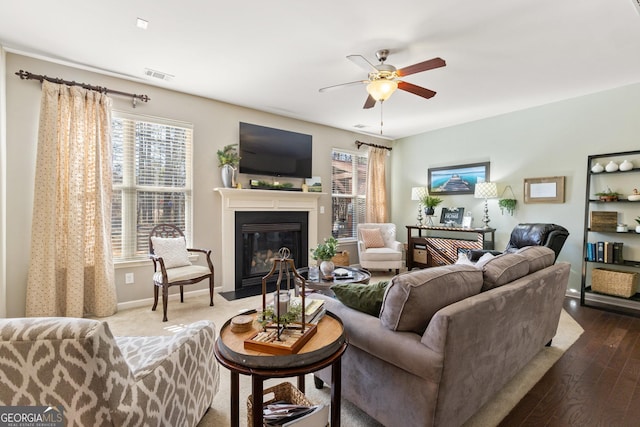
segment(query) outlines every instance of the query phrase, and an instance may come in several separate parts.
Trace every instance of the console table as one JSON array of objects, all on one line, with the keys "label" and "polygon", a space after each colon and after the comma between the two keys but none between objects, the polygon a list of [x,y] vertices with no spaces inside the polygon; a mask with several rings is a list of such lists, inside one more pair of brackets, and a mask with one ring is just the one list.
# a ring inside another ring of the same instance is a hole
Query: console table
[{"label": "console table", "polygon": [[407,245],[406,264],[409,271],[414,267],[423,268],[456,263],[458,255],[458,249],[477,249],[494,250],[495,229],[446,227],[426,226],[407,226]]}]

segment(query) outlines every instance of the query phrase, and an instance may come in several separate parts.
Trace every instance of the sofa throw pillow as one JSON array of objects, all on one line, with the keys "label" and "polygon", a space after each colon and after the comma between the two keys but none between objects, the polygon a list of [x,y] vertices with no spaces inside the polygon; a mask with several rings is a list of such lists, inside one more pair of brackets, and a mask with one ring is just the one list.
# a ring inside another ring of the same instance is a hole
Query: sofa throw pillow
[{"label": "sofa throw pillow", "polygon": [[458,254],[458,258],[455,264],[462,265],[471,265],[471,266],[475,265],[475,263],[469,259],[469,258],[465,252],[461,252]]},{"label": "sofa throw pillow", "polygon": [[380,248],[385,247],[385,244],[380,228],[363,228],[359,230],[366,249],[367,248]]},{"label": "sofa throw pillow", "polygon": [[491,253],[487,252],[480,257],[475,264],[476,268],[481,269],[482,269],[485,264],[495,257],[496,256]]},{"label": "sofa throw pillow", "polygon": [[513,253],[505,253],[494,257],[485,264],[482,269],[483,273],[483,282],[482,291],[484,291],[501,286],[508,283],[525,276],[529,273],[529,262],[524,256]]},{"label": "sofa throw pillow", "polygon": [[361,284],[349,283],[332,285],[331,289],[335,294],[337,299],[347,306],[354,309],[374,316],[379,317],[385,291],[389,282],[387,281],[382,281],[372,284]]},{"label": "sofa throw pillow", "polygon": [[191,263],[188,258],[188,253],[184,237],[170,238],[155,237],[151,237],[155,255],[156,255],[162,258],[166,269],[191,265]]},{"label": "sofa throw pillow", "polygon": [[455,264],[413,271],[397,275],[392,279],[385,294],[380,315],[381,324],[389,329],[397,331],[411,331],[422,335],[426,329],[431,319],[437,311],[444,307],[468,297],[479,293],[483,282],[482,271],[473,266]]}]

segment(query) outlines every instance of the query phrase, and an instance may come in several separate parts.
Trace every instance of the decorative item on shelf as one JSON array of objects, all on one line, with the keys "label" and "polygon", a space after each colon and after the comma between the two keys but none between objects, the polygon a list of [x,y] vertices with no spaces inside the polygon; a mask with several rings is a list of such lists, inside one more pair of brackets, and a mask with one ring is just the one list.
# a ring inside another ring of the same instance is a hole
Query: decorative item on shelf
[{"label": "decorative item on shelf", "polygon": [[605,166],[605,170],[608,172],[613,172],[618,171],[619,167],[617,163],[613,161],[611,161]]},{"label": "decorative item on shelf", "polygon": [[[504,210],[512,216],[515,211],[517,201],[510,185],[507,185],[503,191],[498,202],[501,212],[504,216]],[[507,190],[509,190],[512,198],[508,198],[504,197]]]},{"label": "decorative item on shelf", "polygon": [[600,173],[604,171],[604,167],[598,162],[596,162],[594,166],[591,169],[592,172],[595,173]]},{"label": "decorative item on shelf", "polygon": [[636,233],[639,233],[640,235],[640,216],[637,216],[635,220],[638,225],[637,225],[635,229]]},{"label": "decorative item on shelf", "polygon": [[640,201],[640,194],[637,189],[634,188],[633,190],[633,194],[630,195],[626,198],[630,201]]},{"label": "decorative item on shelf", "polygon": [[[316,332],[316,326],[305,322],[301,315],[305,310],[305,279],[298,273],[290,256],[290,249],[282,247],[273,261],[271,269],[267,275],[262,278],[262,311],[255,317],[263,329],[244,341],[244,348],[274,354],[290,354],[297,353],[302,347]],[[278,276],[272,303],[267,305],[267,280],[277,272]],[[292,277],[300,286],[300,304],[290,304],[292,285]],[[286,278],[286,289],[282,281],[283,277]]]},{"label": "decorative item on shelf", "polygon": [[435,212],[435,208],[443,202],[442,198],[435,196],[430,196],[425,189],[425,193],[420,200],[421,203],[424,208],[425,215],[427,216],[427,226],[434,226],[432,217]]},{"label": "decorative item on shelf", "polygon": [[324,279],[325,278],[330,278],[335,268],[334,263],[330,260],[337,254],[337,249],[338,241],[333,236],[324,240],[324,242],[317,245],[316,249],[311,249],[311,255],[314,260],[320,260],[320,271]]},{"label": "decorative item on shelf", "polygon": [[422,212],[423,207],[422,204],[422,199],[427,192],[425,187],[412,187],[411,194],[411,201],[418,201],[418,210],[417,221],[416,226],[422,226],[423,219]]},{"label": "decorative item on shelf", "polygon": [[627,224],[618,224],[616,228],[616,232],[624,233],[628,232],[628,228]]},{"label": "decorative item on shelf", "polygon": [[625,159],[619,166],[619,170],[622,171],[628,171],[633,169],[634,167],[633,163]]},{"label": "decorative item on shelf", "polygon": [[602,192],[595,193],[596,197],[597,195],[599,199],[601,201],[607,202],[618,201],[620,194],[611,190],[608,186],[607,190]]},{"label": "decorative item on shelf", "polygon": [[484,199],[484,218],[483,216],[484,229],[489,229],[489,225],[490,220],[488,214],[488,199],[498,198],[497,188],[497,184],[493,182],[477,182],[475,188],[474,197]]},{"label": "decorative item on shelf", "polygon": [[231,188],[235,186],[234,180],[236,171],[240,160],[240,157],[236,149],[237,144],[231,144],[224,146],[222,150],[217,150],[217,155],[219,166],[221,169],[221,179],[225,188]]}]

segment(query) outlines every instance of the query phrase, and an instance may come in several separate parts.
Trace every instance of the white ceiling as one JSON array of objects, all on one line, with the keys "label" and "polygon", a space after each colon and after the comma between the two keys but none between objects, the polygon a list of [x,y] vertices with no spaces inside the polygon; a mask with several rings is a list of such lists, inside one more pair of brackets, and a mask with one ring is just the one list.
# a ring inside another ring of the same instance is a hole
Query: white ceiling
[{"label": "white ceiling", "polygon": [[[437,91],[437,95],[429,100],[398,90],[384,105],[384,136],[392,139],[634,83],[640,82],[640,16],[632,0],[542,0],[535,1],[495,0],[490,1],[464,0],[347,1],[263,0],[228,1],[212,0],[56,0],[4,1],[0,7],[0,43],[10,51],[36,55],[106,71],[183,92],[344,129],[373,134],[380,134],[380,104],[369,110],[362,109],[366,96],[365,86],[354,86],[320,94],[318,88],[367,78],[366,73],[345,57],[350,54],[361,54],[375,64],[375,51],[384,47],[392,50],[387,63],[399,68],[438,56],[446,60],[448,66],[405,77],[406,81]],[[163,82],[144,76],[145,67],[176,76],[170,82]],[[138,16],[149,21],[147,31],[135,26]],[[359,130],[353,125],[365,125]]]}]

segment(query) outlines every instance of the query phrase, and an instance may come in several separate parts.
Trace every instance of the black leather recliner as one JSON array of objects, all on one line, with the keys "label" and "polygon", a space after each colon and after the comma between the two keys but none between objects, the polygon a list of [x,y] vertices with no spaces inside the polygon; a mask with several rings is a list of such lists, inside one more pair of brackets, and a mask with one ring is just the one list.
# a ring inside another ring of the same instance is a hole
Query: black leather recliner
[{"label": "black leather recliner", "polygon": [[569,234],[568,230],[560,225],[541,223],[525,223],[516,225],[511,234],[510,239],[504,251],[505,252],[481,250],[471,250],[468,254],[469,259],[476,262],[484,253],[489,252],[495,255],[503,253],[512,253],[526,246],[545,246],[551,248],[555,253],[556,260]]}]

